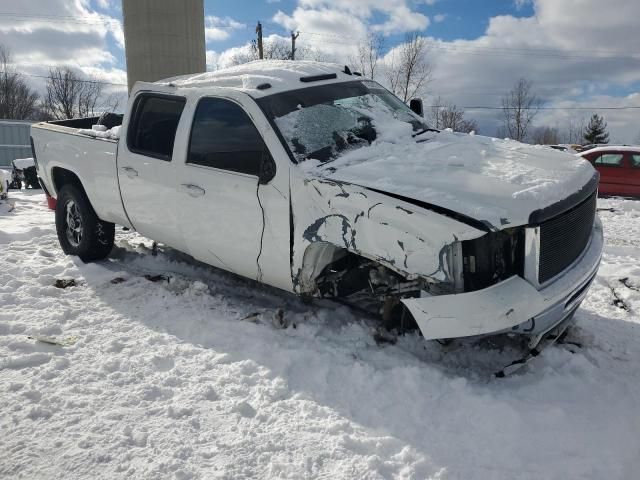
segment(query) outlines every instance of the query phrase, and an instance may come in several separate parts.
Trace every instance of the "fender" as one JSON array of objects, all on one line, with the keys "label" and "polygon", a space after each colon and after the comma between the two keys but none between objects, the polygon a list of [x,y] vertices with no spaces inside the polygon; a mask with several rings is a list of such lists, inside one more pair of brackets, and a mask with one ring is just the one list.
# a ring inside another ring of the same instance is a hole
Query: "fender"
[{"label": "fender", "polygon": [[407,278],[425,277],[441,282],[450,281],[450,272],[444,249],[454,242],[482,236],[486,232],[446,216],[416,206],[396,198],[352,184],[319,178],[299,178],[293,183],[291,192],[292,244],[291,268],[295,293],[308,293],[313,291],[315,277],[330,260],[336,249],[342,249],[377,262]]}]

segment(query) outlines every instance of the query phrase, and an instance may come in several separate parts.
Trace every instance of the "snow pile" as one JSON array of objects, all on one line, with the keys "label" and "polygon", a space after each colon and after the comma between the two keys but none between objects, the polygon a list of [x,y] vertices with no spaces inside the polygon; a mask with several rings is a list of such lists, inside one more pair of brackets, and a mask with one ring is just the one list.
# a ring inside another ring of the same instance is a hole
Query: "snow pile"
[{"label": "snow pile", "polygon": [[23,170],[27,168],[35,166],[34,158],[30,157],[29,158],[17,159],[13,160],[13,163],[16,168],[20,170]]},{"label": "snow pile", "polygon": [[116,126],[108,130],[104,125],[93,125],[91,129],[78,129],[77,132],[79,134],[86,135],[98,138],[115,139],[115,140],[119,139],[120,134],[121,126]]},{"label": "snow pile", "polygon": [[10,184],[13,180],[13,172],[9,170],[1,169],[0,170],[0,183],[4,188],[5,186],[6,181]]},{"label": "snow pile", "polygon": [[[606,250],[603,267],[584,306],[577,313],[578,324],[570,336],[583,347],[553,346],[513,377],[495,380],[473,366],[482,351],[454,352],[410,334],[395,345],[376,345],[368,322],[340,306],[307,306],[281,293],[195,263],[168,247],[152,258],[149,241],[133,233],[118,233],[117,246],[108,261],[88,265],[60,253],[51,212],[46,209],[43,195],[17,191],[15,211],[0,216],[0,388],[3,404],[0,415],[0,478],[413,478],[485,480],[590,478],[616,480],[634,479],[640,466],[640,368],[640,296],[639,239],[640,204],[608,200],[603,216],[607,238],[620,241]],[[284,308],[287,328],[275,329],[272,319],[276,309]],[[57,279],[75,279],[75,286],[55,288]],[[60,346],[28,338],[59,338]]]},{"label": "snow pile", "polygon": [[550,149],[544,146],[533,146],[510,140],[501,140],[488,137],[443,131],[439,133],[427,132],[413,139],[409,134],[397,135],[394,139],[376,140],[371,145],[349,151],[333,161],[323,164],[303,165],[309,173],[397,194],[435,204],[499,226],[507,222],[511,225],[527,224],[530,212],[558,202],[582,188],[594,176],[594,170],[588,162]]},{"label": "snow pile", "polygon": [[[155,83],[165,85],[171,84],[179,88],[226,87],[250,91],[254,95],[271,94],[282,91],[309,86],[299,81],[301,77],[312,76],[333,73],[338,73],[338,80],[315,81],[313,85],[360,78],[341,73],[344,69],[344,65],[310,61],[262,60],[257,60],[245,64],[209,72],[173,77]],[[271,84],[271,88],[264,90],[257,90],[258,86],[265,83]]]}]

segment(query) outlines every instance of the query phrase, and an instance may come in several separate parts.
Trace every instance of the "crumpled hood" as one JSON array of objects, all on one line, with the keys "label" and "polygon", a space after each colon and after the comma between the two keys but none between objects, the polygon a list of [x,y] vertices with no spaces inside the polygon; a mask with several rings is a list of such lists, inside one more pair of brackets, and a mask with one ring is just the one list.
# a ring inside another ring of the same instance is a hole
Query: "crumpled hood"
[{"label": "crumpled hood", "polygon": [[323,164],[310,160],[302,164],[308,173],[334,180],[346,182],[424,202],[453,211],[499,228],[528,224],[530,213],[561,201],[585,187],[594,176],[594,169],[587,161],[543,146],[526,145],[516,141],[443,131],[438,133],[426,133],[415,138],[403,137],[395,141],[377,141],[369,146],[348,152],[331,162]]}]

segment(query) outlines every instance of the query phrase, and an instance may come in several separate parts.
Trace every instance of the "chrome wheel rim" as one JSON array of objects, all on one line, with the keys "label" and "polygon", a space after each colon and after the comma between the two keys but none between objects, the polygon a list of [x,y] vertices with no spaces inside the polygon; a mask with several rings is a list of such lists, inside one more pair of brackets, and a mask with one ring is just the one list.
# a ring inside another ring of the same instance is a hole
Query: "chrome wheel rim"
[{"label": "chrome wheel rim", "polygon": [[71,199],[66,205],[66,238],[73,247],[78,247],[82,239],[83,230],[82,219],[77,204]]}]

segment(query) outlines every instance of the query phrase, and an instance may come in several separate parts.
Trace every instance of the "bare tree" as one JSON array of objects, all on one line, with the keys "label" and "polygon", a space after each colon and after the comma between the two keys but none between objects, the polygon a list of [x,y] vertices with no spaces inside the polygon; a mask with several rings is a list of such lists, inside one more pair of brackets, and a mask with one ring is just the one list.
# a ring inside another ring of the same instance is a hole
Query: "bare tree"
[{"label": "bare tree", "polygon": [[568,121],[565,129],[564,136],[564,142],[570,144],[582,144],[584,141],[583,136],[586,124],[586,121],[584,117],[581,117],[577,119],[575,117],[571,117]]},{"label": "bare tree", "polygon": [[410,99],[423,92],[426,85],[430,82],[432,75],[432,68],[427,58],[428,46],[427,40],[416,33],[412,33],[407,35],[404,42],[400,45],[392,52],[390,62],[387,69],[387,78],[389,86],[392,92],[406,103]]},{"label": "bare tree", "polygon": [[104,83],[94,79],[84,78],[69,67],[58,67],[50,69],[46,85],[46,93],[44,103],[45,109],[53,118],[64,119],[92,116],[105,111],[114,111],[118,105],[117,97],[113,95],[107,96],[103,95]]},{"label": "bare tree", "polygon": [[9,119],[17,119],[19,120],[32,118],[35,113],[39,95],[31,90],[22,77],[11,65],[11,57],[9,51],[0,44],[0,118]]},{"label": "bare tree", "polygon": [[358,49],[357,54],[349,59],[350,64],[366,77],[371,79],[375,79],[382,52],[384,48],[384,37],[378,33],[371,33],[362,41],[358,45]]},{"label": "bare tree", "polygon": [[464,119],[465,111],[454,104],[445,102],[439,97],[434,100],[428,119],[432,127],[438,129],[444,129],[449,128],[456,132],[467,133],[473,131],[477,131],[477,121]]},{"label": "bare tree", "polygon": [[[274,38],[263,41],[263,58],[277,60],[291,60],[291,46],[289,42],[280,38]],[[230,62],[231,65],[238,65],[257,60],[259,60],[259,54],[257,41],[253,40],[246,49],[233,55]],[[319,51],[307,45],[296,47],[296,59],[301,60],[305,60],[326,61],[325,56]]]},{"label": "bare tree", "polygon": [[541,127],[535,129],[532,134],[532,143],[542,145],[555,145],[560,143],[560,133],[558,129],[553,127]]},{"label": "bare tree", "polygon": [[536,95],[532,92],[532,82],[525,79],[521,78],[514,87],[502,100],[503,120],[503,124],[509,137],[515,140],[524,141],[529,128],[540,107],[540,101]]}]

